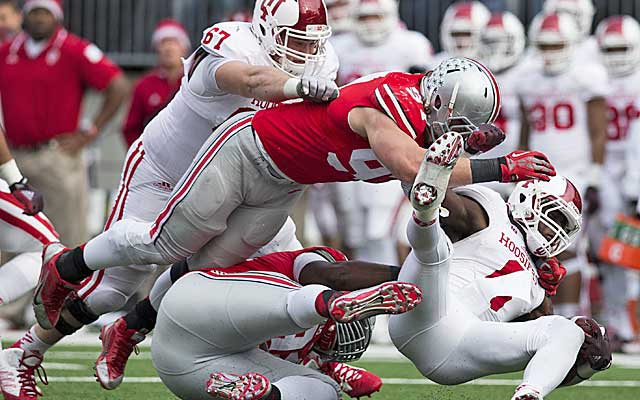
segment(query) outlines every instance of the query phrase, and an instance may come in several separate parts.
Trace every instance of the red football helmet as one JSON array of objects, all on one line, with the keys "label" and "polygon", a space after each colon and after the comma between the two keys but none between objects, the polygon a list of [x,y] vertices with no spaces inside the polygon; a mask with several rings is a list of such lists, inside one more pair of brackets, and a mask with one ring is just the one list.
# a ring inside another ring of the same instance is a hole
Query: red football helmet
[{"label": "red football helmet", "polygon": [[323,0],[258,0],[255,5],[252,23],[253,32],[258,38],[262,46],[271,57],[274,66],[293,76],[300,76],[323,63],[326,57],[325,46],[326,41],[331,35],[331,30],[327,22],[327,11]]}]

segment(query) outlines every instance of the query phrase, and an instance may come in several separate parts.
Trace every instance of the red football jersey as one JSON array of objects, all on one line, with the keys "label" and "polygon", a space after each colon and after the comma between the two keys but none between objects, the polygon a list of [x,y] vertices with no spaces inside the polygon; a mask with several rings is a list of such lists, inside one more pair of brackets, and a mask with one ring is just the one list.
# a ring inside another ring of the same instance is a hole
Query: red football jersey
[{"label": "red football jersey", "polygon": [[266,151],[277,167],[287,176],[298,183],[307,184],[361,180],[378,183],[394,179],[389,170],[380,163],[366,139],[357,134],[349,127],[348,114],[355,107],[366,107],[378,109],[394,120],[398,127],[417,142],[421,146],[425,146],[426,117],[419,89],[422,74],[393,72],[367,76],[341,88],[340,97],[329,103],[316,103],[309,101],[281,105],[275,108],[257,112],[253,119],[252,124]]},{"label": "red football jersey", "polygon": [[326,252],[337,261],[345,261],[346,257],[340,251],[327,247],[321,246],[317,246],[294,251],[280,252],[271,253],[260,257],[248,260],[230,267],[220,269],[212,268],[202,270],[213,274],[220,273],[226,274],[247,272],[252,271],[263,271],[280,273],[292,280],[297,281],[294,275],[294,263],[296,259],[300,254],[310,252]]}]

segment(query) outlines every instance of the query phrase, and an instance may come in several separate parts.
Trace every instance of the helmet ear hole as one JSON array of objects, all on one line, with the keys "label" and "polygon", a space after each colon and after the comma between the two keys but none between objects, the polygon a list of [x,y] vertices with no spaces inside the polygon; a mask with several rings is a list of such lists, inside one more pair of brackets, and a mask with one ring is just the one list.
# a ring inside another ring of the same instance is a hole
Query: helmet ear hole
[{"label": "helmet ear hole", "polygon": [[433,105],[436,110],[440,110],[440,109],[442,105],[442,100],[440,95],[436,95],[436,97],[434,101],[434,105]]}]

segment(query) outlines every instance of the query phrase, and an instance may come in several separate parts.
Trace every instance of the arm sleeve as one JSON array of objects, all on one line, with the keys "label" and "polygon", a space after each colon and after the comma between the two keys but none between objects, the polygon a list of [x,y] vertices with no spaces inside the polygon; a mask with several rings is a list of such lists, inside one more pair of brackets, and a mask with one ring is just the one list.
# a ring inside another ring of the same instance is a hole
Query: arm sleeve
[{"label": "arm sleeve", "polygon": [[82,81],[88,86],[100,91],[106,89],[114,78],[122,73],[119,67],[106,57],[98,47],[90,43],[84,43],[79,60],[79,70]]},{"label": "arm sleeve", "polygon": [[122,129],[123,133],[124,139],[128,147],[141,135],[144,129],[144,106],[143,108],[144,100],[140,82],[139,81],[134,90],[129,110]]}]

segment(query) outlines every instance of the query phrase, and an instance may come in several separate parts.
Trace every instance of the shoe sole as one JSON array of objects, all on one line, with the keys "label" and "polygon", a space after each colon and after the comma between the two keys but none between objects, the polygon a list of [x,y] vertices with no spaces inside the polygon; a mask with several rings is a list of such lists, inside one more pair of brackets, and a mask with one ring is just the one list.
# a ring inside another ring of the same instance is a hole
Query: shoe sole
[{"label": "shoe sole", "polygon": [[[43,329],[53,329],[57,321],[50,321],[43,302],[41,294],[43,287],[43,282],[45,282],[48,277],[49,271],[45,267],[56,255],[65,250],[65,247],[56,242],[45,245],[42,251],[43,266],[34,294],[34,298],[32,303],[35,316],[38,323]],[[47,252],[53,245],[58,245],[61,247],[47,258]]]},{"label": "shoe sole", "polygon": [[413,284],[398,282],[388,282],[375,287],[368,291],[340,296],[332,302],[330,309],[331,316],[336,322],[347,323],[381,314],[400,314],[411,310],[417,306],[422,300],[422,294],[419,288]]},{"label": "shoe sole", "polygon": [[[207,391],[211,396],[215,396],[231,400],[249,400],[258,399],[264,396],[269,390],[271,385],[268,378],[260,374],[254,373],[249,373],[238,377],[238,380],[231,382],[217,378],[217,374],[212,375],[207,385]],[[242,388],[238,388],[238,384],[243,384]]]}]

